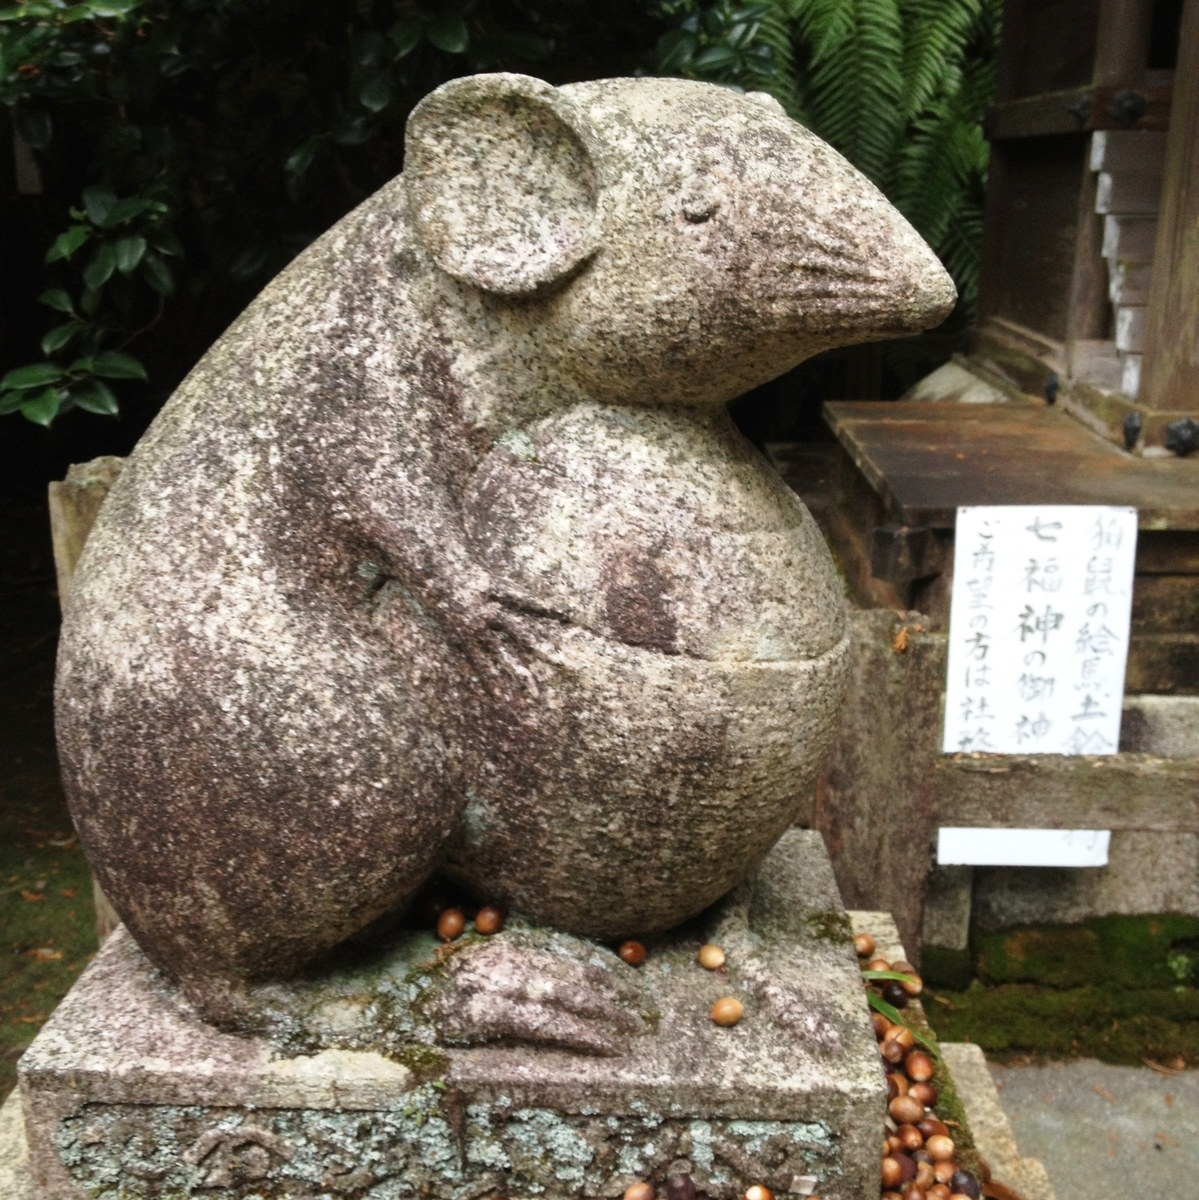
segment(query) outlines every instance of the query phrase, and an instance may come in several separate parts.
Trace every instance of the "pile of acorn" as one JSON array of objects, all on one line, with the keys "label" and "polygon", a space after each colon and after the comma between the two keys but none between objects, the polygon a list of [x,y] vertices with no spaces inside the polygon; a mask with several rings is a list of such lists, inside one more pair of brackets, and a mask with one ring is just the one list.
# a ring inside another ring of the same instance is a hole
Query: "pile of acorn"
[{"label": "pile of acorn", "polygon": [[[956,1148],[948,1126],[934,1116],[938,1093],[932,1082],[935,1071],[932,1057],[917,1046],[913,1030],[876,1011],[871,1016],[884,1065],[888,1091],[888,1112],[881,1164],[882,1200],[980,1200],[983,1191],[976,1177],[955,1162]],[[895,1008],[903,1008],[922,991],[923,983],[912,965],[904,961],[890,962],[875,955],[876,943],[869,933],[856,936],[854,946],[867,971],[901,974],[906,978],[881,981],[882,998]]]}]

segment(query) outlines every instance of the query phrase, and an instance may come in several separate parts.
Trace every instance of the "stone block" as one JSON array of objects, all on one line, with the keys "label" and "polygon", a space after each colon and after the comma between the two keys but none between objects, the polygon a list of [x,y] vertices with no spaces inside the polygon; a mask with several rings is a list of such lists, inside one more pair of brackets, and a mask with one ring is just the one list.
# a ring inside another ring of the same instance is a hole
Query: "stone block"
[{"label": "stone block", "polygon": [[974,919],[979,930],[992,931],[1033,924],[1072,924],[1100,916],[1175,913],[1199,917],[1199,833],[1149,830],[1113,830],[1107,867],[1097,868],[976,868],[973,901]]},{"label": "stone block", "polygon": [[1199,758],[1199,696],[1143,695],[1125,695],[1121,728],[1120,750],[1144,753],[1170,758]]},{"label": "stone block", "polygon": [[1121,261],[1148,263],[1152,261],[1157,225],[1156,217],[1106,215],[1104,221],[1104,234],[1102,252],[1105,258]]},{"label": "stone block", "polygon": [[1143,130],[1102,130],[1092,134],[1090,166],[1093,171],[1136,173],[1155,175],[1159,178],[1164,174],[1166,133]]},{"label": "stone block", "polygon": [[[127,1200],[359,1197],[383,1200],[415,1194],[457,1200],[486,1196],[616,1197],[633,1181],[686,1170],[708,1196],[730,1200],[757,1181],[777,1192],[855,1200],[877,1189],[877,1148],[886,1094],[845,915],[819,835],[798,830],[786,835],[754,877],[700,923],[656,939],[639,974],[646,1032],[630,1038],[624,1053],[605,1057],[525,1044],[445,1046],[361,1042],[355,1032],[379,1017],[399,993],[360,995],[363,967],[342,965],[304,993],[325,1039],[296,1053],[265,1036],[233,1036],[206,1024],[179,991],[152,968],[124,928],[112,936],[43,1029],[19,1065],[37,1200],[77,1200],[111,1193]],[[715,932],[729,952],[730,978],[707,973],[694,960],[700,939]],[[723,993],[743,997],[747,1015],[733,1028],[719,1028],[707,1018],[711,1003]],[[740,919],[749,953],[738,956],[733,932]],[[420,973],[409,970],[397,983],[419,991]]]},{"label": "stone block", "polygon": [[1116,309],[1116,346],[1119,351],[1127,353],[1143,353],[1147,310],[1144,306],[1125,306]]},{"label": "stone block", "polygon": [[1161,176],[1141,173],[1116,173],[1104,171],[1100,173],[1097,180],[1096,211],[1101,214],[1156,215],[1160,204],[1162,181]]}]

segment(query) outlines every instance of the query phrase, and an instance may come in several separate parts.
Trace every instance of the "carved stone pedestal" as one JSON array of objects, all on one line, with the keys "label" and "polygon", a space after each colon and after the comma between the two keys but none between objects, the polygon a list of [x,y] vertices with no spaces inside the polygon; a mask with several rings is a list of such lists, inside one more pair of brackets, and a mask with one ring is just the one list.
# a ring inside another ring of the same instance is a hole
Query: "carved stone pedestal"
[{"label": "carved stone pedestal", "polygon": [[[637,1029],[609,1056],[512,1041],[449,1046],[395,1038],[406,1027],[400,996],[418,1009],[442,980],[452,983],[455,957],[498,945],[481,939],[449,955],[420,933],[314,980],[264,991],[262,1003],[291,1013],[267,1036],[237,1037],[205,1025],[173,985],[153,971],[123,927],[110,939],[21,1060],[20,1072],[36,1200],[164,1200],[194,1196],[222,1200],[428,1196],[457,1200],[487,1196],[616,1197],[633,1181],[687,1171],[707,1196],[729,1200],[757,1181],[781,1194],[855,1200],[876,1190],[885,1089],[846,918],[819,835],[796,831],[785,836],[755,876],[704,918],[650,944],[646,963],[630,975]],[[740,997],[746,1012],[739,1025],[722,1029],[708,1018],[712,1003],[724,994]],[[729,953],[727,978],[699,967],[695,949],[713,936]],[[510,922],[511,945],[553,945],[554,935]],[[630,972],[606,947],[589,946],[587,968]]]}]

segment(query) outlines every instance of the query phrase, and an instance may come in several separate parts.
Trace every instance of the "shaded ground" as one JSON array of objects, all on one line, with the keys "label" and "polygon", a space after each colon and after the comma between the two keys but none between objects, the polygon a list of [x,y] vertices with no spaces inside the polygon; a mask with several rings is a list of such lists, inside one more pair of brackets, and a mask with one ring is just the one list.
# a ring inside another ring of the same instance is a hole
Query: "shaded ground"
[{"label": "shaded ground", "polygon": [[96,950],[90,875],[74,834],[59,785],[53,737],[51,688],[58,621],[57,601],[46,511],[40,506],[5,506],[0,512],[0,965],[0,1098],[14,1085],[16,1060]]},{"label": "shaded ground", "polygon": [[1199,1070],[1165,1077],[1147,1068],[1121,1067],[1087,1060],[1034,1066],[990,1066],[1022,1155],[1042,1160],[1058,1200],[1091,1200],[1097,1196],[1113,1197],[1178,1198],[1197,1195],[1199,1174]]}]

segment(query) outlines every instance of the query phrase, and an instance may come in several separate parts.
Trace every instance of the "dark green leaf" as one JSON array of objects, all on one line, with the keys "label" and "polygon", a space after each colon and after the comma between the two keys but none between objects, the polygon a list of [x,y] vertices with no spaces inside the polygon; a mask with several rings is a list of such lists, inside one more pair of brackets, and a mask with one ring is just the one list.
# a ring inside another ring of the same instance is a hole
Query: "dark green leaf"
[{"label": "dark green leaf", "polygon": [[110,350],[101,352],[92,360],[91,370],[97,375],[109,378],[128,378],[146,380],[147,376],[144,366],[135,358],[123,352]]},{"label": "dark green leaf", "polygon": [[151,228],[147,233],[147,237],[151,245],[162,254],[174,257],[184,257],[184,248],[179,239],[170,230],[160,230]]},{"label": "dark green leaf", "polygon": [[423,29],[419,22],[411,20],[399,20],[389,30],[388,36],[393,45],[395,58],[400,59],[405,57],[413,51],[421,40]]},{"label": "dark green leaf", "polygon": [[61,289],[51,289],[42,293],[38,298],[40,302],[56,310],[70,315],[74,315],[74,305],[68,293]]},{"label": "dark green leaf", "polygon": [[386,49],[386,43],[384,37],[376,31],[370,30],[358,34],[354,39],[352,46],[352,58],[357,65],[364,67],[376,66],[383,61]]},{"label": "dark green leaf", "polygon": [[62,368],[52,363],[37,363],[10,371],[0,381],[0,391],[21,390],[36,388],[55,383],[62,379],[64,372]]},{"label": "dark green leaf", "polygon": [[874,993],[867,991],[867,999],[870,1006],[884,1015],[894,1024],[903,1025],[909,1029],[914,1039],[926,1048],[935,1059],[940,1059],[939,1049],[934,1041],[904,1022],[898,1009]]},{"label": "dark green leaf", "polygon": [[738,52],[731,47],[720,43],[706,47],[695,56],[693,64],[697,70],[717,70],[726,68],[737,63],[739,59]]},{"label": "dark green leaf", "polygon": [[61,404],[66,394],[53,387],[48,387],[37,396],[22,403],[20,409],[22,415],[32,422],[48,427],[58,413]]},{"label": "dark green leaf", "polygon": [[390,77],[384,72],[376,72],[366,78],[359,91],[359,99],[363,106],[373,112],[378,112],[387,107],[391,99],[392,89]]},{"label": "dark green leaf", "polygon": [[100,224],[105,228],[114,228],[148,212],[165,213],[169,211],[167,206],[157,201],[141,198],[127,198],[118,201],[111,207]]},{"label": "dark green leaf", "polygon": [[426,31],[429,41],[438,48],[450,54],[463,54],[467,48],[469,41],[469,34],[466,24],[459,16],[452,14],[441,14],[428,24]]},{"label": "dark green leaf", "polygon": [[319,139],[312,137],[299,145],[289,154],[284,164],[284,169],[288,174],[298,177],[303,175],[311,165],[319,146]]},{"label": "dark green leaf", "polygon": [[173,294],[175,287],[174,276],[167,264],[156,254],[152,251],[147,251],[144,256],[140,267],[141,275],[154,290],[165,296]]},{"label": "dark green leaf", "polygon": [[145,238],[137,235],[122,238],[116,242],[115,247],[117,269],[127,276],[137,268],[147,250],[147,242]]},{"label": "dark green leaf", "polygon": [[362,115],[352,117],[344,116],[335,123],[330,132],[330,139],[335,143],[341,145],[360,145],[366,142],[370,136],[370,128],[367,120]]},{"label": "dark green leaf", "polygon": [[107,216],[117,202],[117,197],[112,190],[102,185],[91,185],[83,190],[82,196],[85,210],[89,219],[97,226],[102,226]]},{"label": "dark green leaf", "polygon": [[105,284],[116,269],[117,259],[115,247],[112,243],[103,242],[96,249],[91,261],[83,274],[84,281],[89,289],[97,290]]},{"label": "dark green leaf", "polygon": [[70,395],[77,405],[87,411],[104,415],[116,415],[120,409],[117,398],[110,388],[99,379],[91,379],[71,389]]},{"label": "dark green leaf", "polygon": [[913,975],[892,971],[885,971],[863,970],[861,975],[864,979],[872,981],[883,980],[892,980],[902,982],[909,982],[913,980]]},{"label": "dark green leaf", "polygon": [[658,69],[664,72],[676,71],[685,65],[692,57],[698,46],[698,37],[684,30],[674,30],[662,36],[658,43]]},{"label": "dark green leaf", "polygon": [[0,415],[8,415],[18,410],[23,402],[25,393],[21,392],[10,392],[6,393],[0,393]]},{"label": "dark green leaf", "polygon": [[68,259],[91,237],[91,230],[85,225],[74,225],[58,236],[53,245],[46,255],[46,262],[53,262],[62,259]]},{"label": "dark green leaf", "polygon": [[81,322],[73,321],[53,328],[42,337],[40,345],[43,353],[49,356],[68,345],[79,333],[85,327]]},{"label": "dark green leaf", "polygon": [[83,313],[90,317],[95,313],[98,307],[101,293],[87,286],[82,294],[80,302],[80,308]]}]

